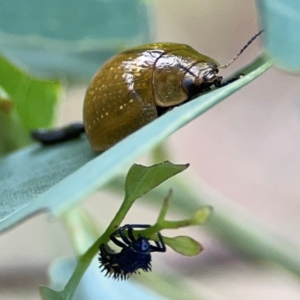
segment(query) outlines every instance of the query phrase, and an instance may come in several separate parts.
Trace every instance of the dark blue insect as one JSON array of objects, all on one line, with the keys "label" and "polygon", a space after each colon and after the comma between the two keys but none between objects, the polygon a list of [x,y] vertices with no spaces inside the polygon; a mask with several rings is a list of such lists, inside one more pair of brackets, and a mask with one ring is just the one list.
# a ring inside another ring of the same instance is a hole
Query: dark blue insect
[{"label": "dark blue insect", "polygon": [[[115,279],[128,279],[131,274],[136,273],[140,269],[146,272],[151,271],[151,252],[165,252],[166,248],[160,233],[156,233],[159,241],[154,241],[155,245],[150,244],[150,242],[148,238],[142,236],[134,237],[133,232],[133,228],[147,228],[151,225],[141,225],[139,224],[135,225],[125,225],[110,235],[110,240],[123,249],[118,253],[116,253],[108,246],[104,244],[99,245],[100,253],[99,259],[101,271],[106,271],[105,276],[111,276]],[[123,240],[121,241],[115,236],[119,236]],[[127,236],[125,233],[127,230]]]}]

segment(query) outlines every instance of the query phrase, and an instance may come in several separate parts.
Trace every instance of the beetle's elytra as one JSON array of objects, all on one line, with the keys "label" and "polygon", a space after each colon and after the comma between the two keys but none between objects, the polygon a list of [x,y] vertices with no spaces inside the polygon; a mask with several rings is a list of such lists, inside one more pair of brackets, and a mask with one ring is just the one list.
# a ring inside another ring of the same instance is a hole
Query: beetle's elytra
[{"label": "beetle's elytra", "polygon": [[93,151],[105,150],[130,134],[158,117],[157,106],[164,107],[170,107],[178,105],[192,97],[208,89],[213,84],[220,85],[222,77],[217,76],[219,64],[210,58],[199,53],[187,45],[167,43],[154,43],[130,49],[115,56],[99,69],[87,90],[84,103],[84,126]]},{"label": "beetle's elytra", "polygon": [[[222,77],[218,75],[219,69],[227,67],[243,52],[262,31],[258,31],[227,65],[220,66],[214,59],[199,53],[188,45],[173,43],[153,43],[132,48],[114,56],[99,69],[93,78],[86,92],[83,111],[84,128],[93,151],[102,151],[109,148],[124,138],[155,119],[163,112],[173,107],[181,104],[208,90],[213,86],[221,86]],[[59,142],[54,137],[59,136],[61,141],[69,139],[68,134],[71,130],[67,129],[59,130],[60,134],[55,131],[48,132],[53,135],[53,143]],[[36,131],[32,136],[46,145],[51,143],[47,133]],[[78,129],[78,124],[75,132],[80,135],[82,131]]]}]

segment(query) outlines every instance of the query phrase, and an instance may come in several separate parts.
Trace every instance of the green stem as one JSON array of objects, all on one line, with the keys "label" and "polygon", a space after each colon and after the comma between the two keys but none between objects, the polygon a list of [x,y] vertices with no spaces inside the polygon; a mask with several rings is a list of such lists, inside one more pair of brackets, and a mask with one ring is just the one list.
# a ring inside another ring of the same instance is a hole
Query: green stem
[{"label": "green stem", "polygon": [[[242,210],[230,200],[224,197],[218,195],[205,184],[199,184],[200,181],[195,174],[190,180],[185,179],[181,180],[174,178],[175,186],[177,186],[176,193],[176,197],[173,198],[173,202],[182,212],[191,213],[200,206],[208,204],[215,208],[214,212],[205,225],[216,235],[226,243],[251,257],[268,260],[281,265],[288,270],[300,277],[300,248],[283,239],[263,224],[255,217]],[[153,161],[158,162],[164,160],[168,153],[165,145],[161,143],[152,153],[152,157]],[[189,205],[183,205],[182,199],[189,199]],[[164,192],[161,192],[155,197],[159,197]],[[177,190],[182,194],[180,195]]]},{"label": "green stem", "polygon": [[111,233],[119,228],[123,220],[133,204],[135,200],[124,197],[125,198],[117,213],[104,233],[78,260],[76,268],[72,275],[61,294],[65,300],[71,300],[82,277],[89,266],[94,256],[97,254],[100,244],[106,243],[109,241],[109,237]]},{"label": "green stem", "polygon": [[82,278],[82,277],[89,266],[93,258],[96,254],[98,252],[99,246],[99,241],[101,244],[101,236],[89,249],[86,253],[81,256],[78,260],[76,268],[73,273],[71,277],[66,285],[64,289],[61,293],[65,295],[62,299],[71,300],[72,298],[74,293]]},{"label": "green stem", "polygon": [[[280,265],[300,277],[300,251],[299,247],[284,239],[266,226],[254,216],[247,213],[230,200],[218,194],[211,189],[198,178],[195,176],[184,180],[182,177],[179,181],[176,178],[170,179],[168,186],[174,186],[176,189],[172,199],[172,206],[182,213],[189,215],[194,213],[199,207],[208,205],[212,206],[214,210],[208,221],[205,223],[205,227],[231,247],[237,249],[242,253],[254,258],[267,260]],[[159,205],[159,201],[167,192],[166,188],[159,187],[147,196],[148,203]],[[117,192],[121,192],[122,186],[124,179],[119,178],[113,181],[113,184],[106,186],[114,188],[109,188],[109,191]],[[151,228],[151,230],[157,230],[157,228]]]},{"label": "green stem", "polygon": [[186,220],[172,221],[168,221],[166,220],[161,223],[161,227],[163,227],[165,229],[175,229],[183,227],[185,227],[193,225],[190,219],[184,219]]},{"label": "green stem", "polygon": [[172,196],[172,190],[169,190],[169,192],[163,203],[162,207],[160,211],[160,213],[157,219],[157,222],[155,223],[159,223],[158,224],[164,221],[168,210],[170,200]]}]

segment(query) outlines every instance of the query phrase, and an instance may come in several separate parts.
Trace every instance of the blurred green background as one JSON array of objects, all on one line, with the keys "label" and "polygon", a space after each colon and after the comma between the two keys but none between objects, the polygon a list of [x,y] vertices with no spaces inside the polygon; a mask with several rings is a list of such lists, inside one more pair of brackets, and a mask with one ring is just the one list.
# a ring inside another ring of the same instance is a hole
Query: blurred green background
[{"label": "blurred green background", "polygon": [[[260,26],[259,21],[271,31],[279,34],[283,32],[272,27],[272,14],[267,15],[270,19],[259,17],[255,1],[241,0],[190,0],[183,3],[179,0],[141,1],[95,1],[8,1],[1,0],[0,36],[1,52],[33,75],[62,80],[68,86],[65,99],[58,109],[57,125],[81,119],[82,102],[88,80],[103,61],[119,50],[133,45],[151,41],[168,41],[186,43],[223,64],[231,59]],[[222,198],[221,194],[253,213],[274,230],[287,239],[299,245],[300,241],[299,227],[300,191],[298,180],[300,173],[299,77],[274,68],[262,77],[175,134],[166,141],[174,163],[191,163],[191,169],[202,179],[199,184],[208,197]],[[186,288],[202,295],[204,299],[300,299],[299,280],[275,265],[254,262],[235,253],[234,248],[224,244],[205,230],[198,228],[189,232],[204,244],[205,252],[196,258],[184,258],[170,251],[167,256],[155,257],[154,269],[168,277],[174,272],[185,279]],[[50,222],[43,213],[0,237],[0,286],[2,299],[39,299],[37,285],[47,284],[46,270],[54,258],[71,255],[73,250],[67,233],[59,222]],[[101,191],[86,201],[84,207],[104,225],[110,220],[119,205],[119,198]],[[299,56],[289,53],[287,63],[275,43],[263,37],[266,49],[278,59],[281,67],[294,66],[293,71],[299,70],[297,63]],[[155,218],[155,213],[151,207],[134,207],[127,219],[130,223],[143,221],[150,224]],[[261,50],[259,43],[255,43],[225,74],[230,74],[256,57]],[[282,21],[291,30],[299,27],[289,25],[288,20],[292,20],[288,11]],[[298,46],[297,36],[292,33],[284,36],[294,37],[289,42]],[[107,205],[104,212],[99,199],[105,197]],[[139,162],[146,163],[150,159],[145,155]],[[275,7],[278,2],[262,1]],[[259,4],[259,9],[264,10],[266,6]]]},{"label": "blurred green background", "polygon": [[143,1],[135,0],[116,0],[112,1],[94,0],[83,1],[77,0],[61,1],[57,0],[49,1],[30,0],[26,1],[8,0],[2,0],[1,5],[0,35],[1,47],[1,52],[7,56],[19,62],[29,70],[35,74],[68,79],[68,81],[88,81],[100,65],[115,53],[134,44],[139,44],[149,40],[151,31],[148,22],[149,8]]}]

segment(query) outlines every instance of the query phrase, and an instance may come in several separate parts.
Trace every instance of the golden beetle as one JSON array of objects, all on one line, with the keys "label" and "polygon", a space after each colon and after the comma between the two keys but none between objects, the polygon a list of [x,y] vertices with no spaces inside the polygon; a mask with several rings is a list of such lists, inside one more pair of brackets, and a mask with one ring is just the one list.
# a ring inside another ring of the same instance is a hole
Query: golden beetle
[{"label": "golden beetle", "polygon": [[35,139],[45,144],[51,144],[67,140],[78,136],[85,131],[93,150],[98,152],[109,148],[124,138],[150,122],[171,108],[189,100],[210,89],[213,85],[217,87],[223,86],[222,77],[218,75],[219,70],[228,66],[243,52],[262,31],[258,31],[232,60],[225,65],[221,66],[213,59],[198,52],[188,45],[173,43],[153,43],[132,48],[118,54],[105,63],[94,76],[86,92],[84,103],[83,114],[84,125],[80,124],[70,125],[58,130],[36,130],[31,134]]}]

